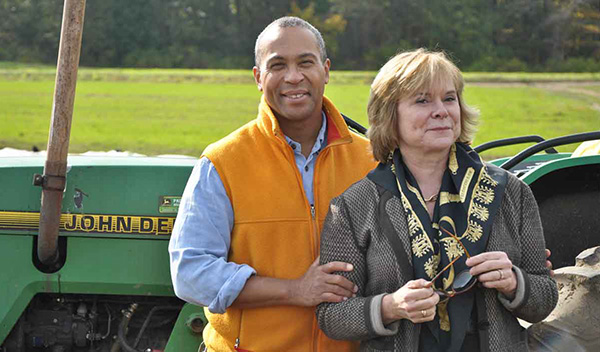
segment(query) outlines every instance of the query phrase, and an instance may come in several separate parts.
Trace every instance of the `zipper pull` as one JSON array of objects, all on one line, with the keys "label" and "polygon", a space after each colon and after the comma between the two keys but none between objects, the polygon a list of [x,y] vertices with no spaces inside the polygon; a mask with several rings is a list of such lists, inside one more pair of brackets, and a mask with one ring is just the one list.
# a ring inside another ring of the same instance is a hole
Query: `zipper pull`
[{"label": "zipper pull", "polygon": [[311,204],[310,209],[311,215],[313,220],[315,220],[315,215],[316,213],[314,205]]},{"label": "zipper pull", "polygon": [[242,352],[251,352],[251,351],[244,349],[243,349],[239,347],[240,343],[240,342],[239,338],[236,338],[236,341],[234,347],[235,351]]}]

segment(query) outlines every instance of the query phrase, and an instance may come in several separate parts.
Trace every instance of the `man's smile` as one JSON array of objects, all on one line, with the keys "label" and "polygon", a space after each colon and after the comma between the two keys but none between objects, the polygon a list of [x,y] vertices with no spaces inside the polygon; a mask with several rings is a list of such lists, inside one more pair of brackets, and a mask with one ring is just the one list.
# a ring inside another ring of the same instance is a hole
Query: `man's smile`
[{"label": "man's smile", "polygon": [[282,92],[282,96],[288,99],[295,100],[297,100],[310,95],[307,91],[291,91],[283,93]]}]

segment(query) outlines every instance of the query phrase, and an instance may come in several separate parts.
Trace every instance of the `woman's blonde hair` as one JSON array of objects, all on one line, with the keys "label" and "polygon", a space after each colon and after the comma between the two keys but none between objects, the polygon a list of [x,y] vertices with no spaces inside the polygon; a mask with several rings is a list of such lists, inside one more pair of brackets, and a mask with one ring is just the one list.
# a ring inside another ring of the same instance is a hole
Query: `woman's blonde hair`
[{"label": "woman's blonde hair", "polygon": [[461,132],[458,138],[458,142],[471,143],[475,133],[479,112],[465,103],[463,96],[464,80],[460,71],[447,57],[443,52],[432,52],[422,48],[417,50],[399,53],[388,61],[379,71],[371,86],[370,96],[367,109],[369,124],[368,136],[375,159],[381,162],[386,162],[391,151],[397,148],[399,144],[398,121],[397,104],[402,98],[414,96],[420,91],[428,88],[438,82],[449,80],[453,82],[457,93],[461,116]]}]

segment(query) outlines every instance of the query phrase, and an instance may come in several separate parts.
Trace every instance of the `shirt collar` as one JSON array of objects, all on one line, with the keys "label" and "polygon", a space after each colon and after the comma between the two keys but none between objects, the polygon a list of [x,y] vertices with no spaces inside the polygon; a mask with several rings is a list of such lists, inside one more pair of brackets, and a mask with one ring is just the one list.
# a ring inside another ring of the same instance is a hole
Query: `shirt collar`
[{"label": "shirt collar", "polygon": [[[310,154],[312,154],[322,149],[326,146],[327,140],[326,141],[327,121],[325,112],[322,111],[322,125],[320,129],[316,139],[312,150]],[[284,135],[286,142],[291,146],[295,153],[301,153],[301,144],[295,141],[286,135]]]}]

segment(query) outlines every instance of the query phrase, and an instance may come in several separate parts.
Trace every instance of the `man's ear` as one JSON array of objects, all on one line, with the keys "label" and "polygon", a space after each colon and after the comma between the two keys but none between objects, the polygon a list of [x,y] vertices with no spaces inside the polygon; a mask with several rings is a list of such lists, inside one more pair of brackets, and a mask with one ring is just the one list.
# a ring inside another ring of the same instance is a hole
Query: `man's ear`
[{"label": "man's ear", "polygon": [[258,90],[262,92],[263,91],[261,81],[260,82],[261,74],[260,70],[258,67],[254,66],[253,69],[253,73],[255,81],[257,85]]},{"label": "man's ear", "polygon": [[327,58],[324,63],[325,75],[326,73],[325,80],[326,85],[329,81],[329,74],[331,63],[329,58]]}]

